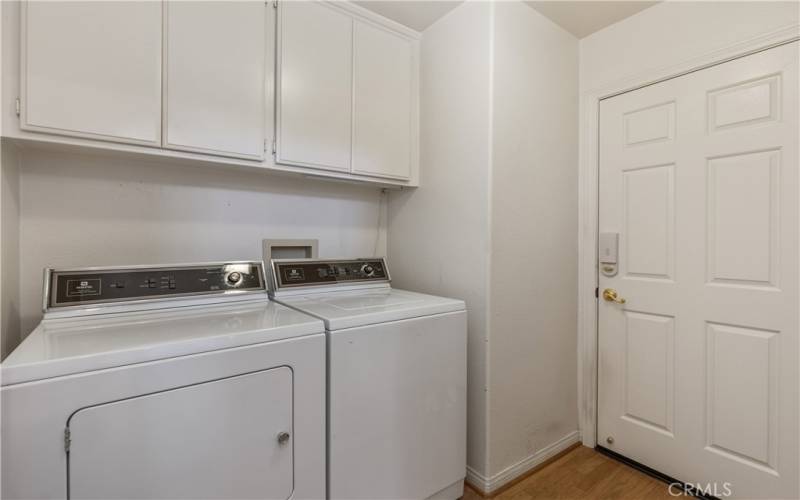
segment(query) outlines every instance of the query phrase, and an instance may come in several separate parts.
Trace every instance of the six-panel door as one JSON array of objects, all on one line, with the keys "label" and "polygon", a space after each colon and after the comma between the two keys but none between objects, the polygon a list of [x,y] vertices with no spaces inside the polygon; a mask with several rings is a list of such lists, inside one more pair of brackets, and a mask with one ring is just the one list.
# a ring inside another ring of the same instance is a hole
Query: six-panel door
[{"label": "six-panel door", "polygon": [[796,42],[601,101],[600,112],[599,232],[619,233],[619,261],[617,274],[599,276],[600,291],[614,289],[626,304],[599,300],[599,365],[598,443],[683,481],[709,488],[712,495],[740,498],[798,498],[798,486],[798,364],[798,280],[800,268],[798,181],[798,43]]}]

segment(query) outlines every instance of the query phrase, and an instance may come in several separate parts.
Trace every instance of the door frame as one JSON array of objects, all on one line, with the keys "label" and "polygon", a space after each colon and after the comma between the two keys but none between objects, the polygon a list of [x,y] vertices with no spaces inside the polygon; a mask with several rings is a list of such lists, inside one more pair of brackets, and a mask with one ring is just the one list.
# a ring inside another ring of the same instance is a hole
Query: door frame
[{"label": "door frame", "polygon": [[697,55],[677,64],[647,71],[618,80],[598,88],[582,92],[580,99],[579,191],[578,280],[578,394],[579,428],[583,445],[594,448],[597,444],[598,372],[598,309],[599,299],[595,296],[598,284],[597,250],[599,203],[599,106],[602,100],[778,46],[800,40],[800,24],[794,24],[709,52]]}]

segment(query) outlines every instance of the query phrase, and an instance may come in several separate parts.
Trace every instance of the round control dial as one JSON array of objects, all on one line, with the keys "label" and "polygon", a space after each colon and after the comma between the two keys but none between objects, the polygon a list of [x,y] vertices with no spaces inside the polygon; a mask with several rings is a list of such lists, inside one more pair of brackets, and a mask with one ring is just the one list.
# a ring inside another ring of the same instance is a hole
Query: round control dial
[{"label": "round control dial", "polygon": [[242,280],[242,276],[240,272],[235,271],[228,274],[227,281],[231,284],[237,284]]},{"label": "round control dial", "polygon": [[366,264],[361,267],[361,272],[366,275],[371,277],[374,273],[374,267],[369,264]]}]

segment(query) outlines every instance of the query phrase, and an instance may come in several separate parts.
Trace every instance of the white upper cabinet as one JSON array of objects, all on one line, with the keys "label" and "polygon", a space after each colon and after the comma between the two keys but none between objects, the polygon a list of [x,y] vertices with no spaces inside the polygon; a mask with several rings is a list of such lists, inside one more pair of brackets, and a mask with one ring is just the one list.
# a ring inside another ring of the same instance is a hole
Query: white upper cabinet
[{"label": "white upper cabinet", "polygon": [[349,172],[351,163],[352,103],[352,18],[326,3],[306,1],[290,2],[279,2],[279,56],[277,100],[276,163]]},{"label": "white upper cabinet", "polygon": [[165,4],[164,128],[163,144],[165,148],[250,159],[264,158],[267,118],[266,80],[267,56],[271,66],[274,61],[274,10],[264,2],[244,1],[170,1]]},{"label": "white upper cabinet", "polygon": [[21,129],[110,141],[150,145],[160,145],[161,134],[162,5],[158,2],[58,2],[32,1],[22,3],[21,62]]},{"label": "white upper cabinet", "polygon": [[[385,184],[416,186],[418,181],[419,33],[350,2],[314,0],[269,2],[248,0],[86,1],[28,0],[9,4],[9,13],[20,8],[20,81],[19,100],[19,127],[4,127],[4,136],[196,159],[201,155],[218,163],[261,166],[272,169]],[[5,57],[1,70],[14,74],[18,68]]]},{"label": "white upper cabinet", "polygon": [[354,122],[352,172],[361,174],[402,179],[410,178],[416,142],[415,111],[416,98],[415,85],[415,58],[414,41],[372,24],[356,21],[354,27]]},{"label": "white upper cabinet", "polygon": [[348,172],[358,175],[404,181],[412,179],[416,170],[418,126],[417,102],[418,98],[418,41],[414,34],[346,2],[335,3],[307,1],[297,2],[279,2],[279,35],[277,133],[276,163]]}]

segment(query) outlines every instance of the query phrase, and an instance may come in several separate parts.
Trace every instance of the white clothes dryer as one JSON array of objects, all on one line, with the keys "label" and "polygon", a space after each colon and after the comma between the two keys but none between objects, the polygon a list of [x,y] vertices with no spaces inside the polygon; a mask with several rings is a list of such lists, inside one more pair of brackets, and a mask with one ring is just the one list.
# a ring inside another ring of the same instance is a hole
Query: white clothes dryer
[{"label": "white clothes dryer", "polygon": [[43,321],[0,366],[2,415],[2,498],[200,499],[205,498],[323,498],[325,494],[325,330],[322,321],[267,300],[262,263],[234,262],[173,266],[47,270],[45,278],[45,312]]}]

